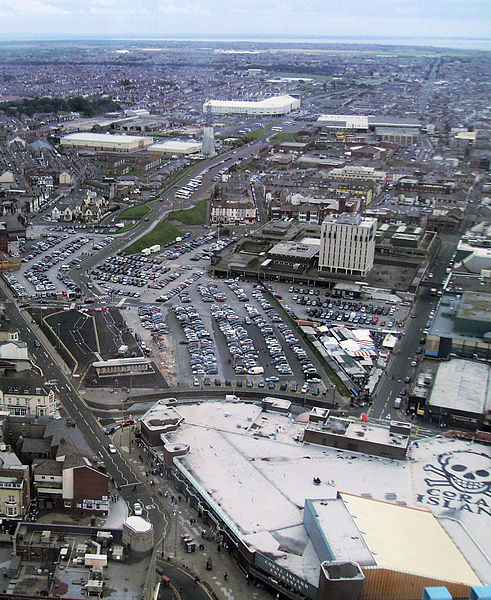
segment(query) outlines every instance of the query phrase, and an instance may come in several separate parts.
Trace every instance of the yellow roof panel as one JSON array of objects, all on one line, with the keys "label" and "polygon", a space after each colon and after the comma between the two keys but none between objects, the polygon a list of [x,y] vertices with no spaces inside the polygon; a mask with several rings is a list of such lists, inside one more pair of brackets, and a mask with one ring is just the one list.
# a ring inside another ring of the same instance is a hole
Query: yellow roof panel
[{"label": "yellow roof panel", "polygon": [[481,583],[455,544],[431,512],[343,493],[341,497],[361,532],[368,547],[379,567],[412,573],[423,576],[470,585],[477,585]]}]

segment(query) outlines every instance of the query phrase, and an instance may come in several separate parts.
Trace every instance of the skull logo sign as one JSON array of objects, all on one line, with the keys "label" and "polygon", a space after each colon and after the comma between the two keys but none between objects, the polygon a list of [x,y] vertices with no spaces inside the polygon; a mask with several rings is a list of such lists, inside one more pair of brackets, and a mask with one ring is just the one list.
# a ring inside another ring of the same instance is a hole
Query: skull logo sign
[{"label": "skull logo sign", "polygon": [[449,485],[458,491],[470,494],[478,494],[491,495],[491,459],[488,455],[471,451],[462,450],[460,451],[450,452],[439,455],[438,458],[441,468],[429,464],[424,467],[425,472],[426,471],[437,475],[442,478],[438,480],[425,478],[426,485],[436,487]]}]

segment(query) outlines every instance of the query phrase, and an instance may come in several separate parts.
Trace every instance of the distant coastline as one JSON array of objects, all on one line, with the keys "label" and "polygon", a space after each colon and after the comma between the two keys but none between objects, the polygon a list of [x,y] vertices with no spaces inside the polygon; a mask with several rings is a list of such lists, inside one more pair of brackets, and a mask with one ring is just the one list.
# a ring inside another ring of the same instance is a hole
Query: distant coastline
[{"label": "distant coastline", "polygon": [[132,42],[139,41],[163,41],[225,44],[235,43],[240,44],[261,44],[267,46],[272,44],[326,46],[377,46],[412,47],[477,51],[491,51],[491,38],[455,37],[433,37],[369,36],[305,36],[269,35],[265,36],[251,35],[201,35],[181,34],[157,36],[137,34],[133,35],[125,34],[114,34],[105,36],[97,35],[77,35],[69,36],[61,33],[46,34],[10,33],[0,35],[0,42],[54,41],[52,42],[90,40]]}]

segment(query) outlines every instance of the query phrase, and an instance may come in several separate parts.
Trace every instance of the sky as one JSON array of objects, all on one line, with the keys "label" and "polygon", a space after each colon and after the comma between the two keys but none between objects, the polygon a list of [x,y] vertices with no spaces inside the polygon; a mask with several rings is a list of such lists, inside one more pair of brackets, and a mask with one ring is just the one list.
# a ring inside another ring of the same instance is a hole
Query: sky
[{"label": "sky", "polygon": [[306,36],[312,38],[320,36],[431,37],[448,37],[491,38],[491,0],[0,0],[0,35],[11,39],[16,37],[56,35],[77,36],[82,35],[176,37],[194,36],[200,38],[247,36],[253,37],[270,36]]}]

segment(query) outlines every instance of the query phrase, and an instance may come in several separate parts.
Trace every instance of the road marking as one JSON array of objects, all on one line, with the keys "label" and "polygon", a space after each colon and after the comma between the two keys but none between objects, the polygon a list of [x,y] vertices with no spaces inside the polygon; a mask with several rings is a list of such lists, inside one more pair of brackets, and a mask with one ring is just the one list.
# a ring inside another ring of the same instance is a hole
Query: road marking
[{"label": "road marking", "polygon": [[176,588],[175,587],[175,586],[170,583],[171,584],[169,584],[175,595],[177,599],[177,600],[181,600],[181,598],[180,594]]}]

